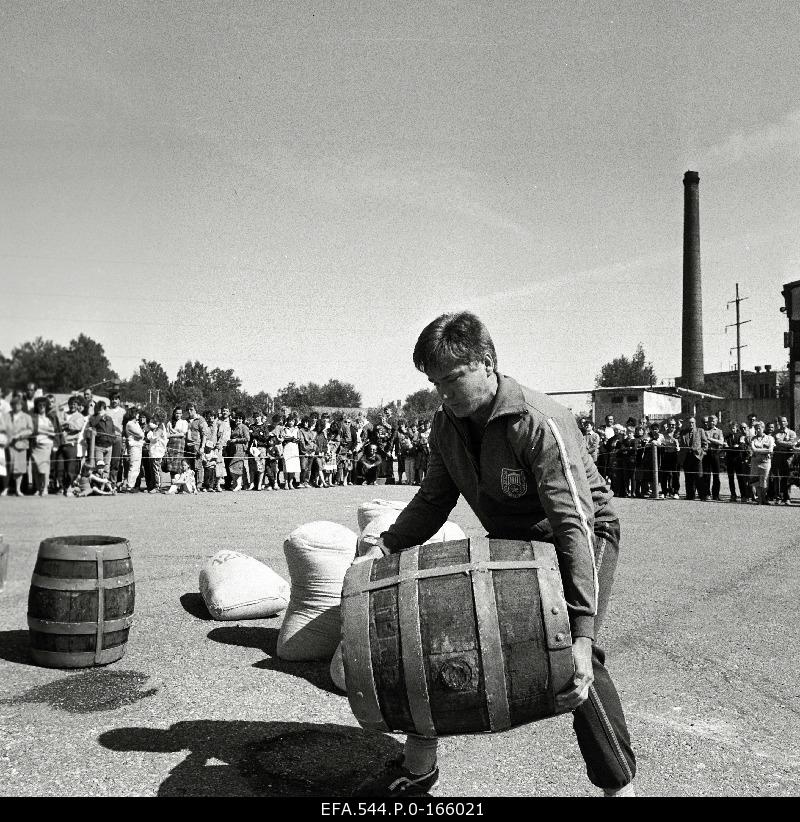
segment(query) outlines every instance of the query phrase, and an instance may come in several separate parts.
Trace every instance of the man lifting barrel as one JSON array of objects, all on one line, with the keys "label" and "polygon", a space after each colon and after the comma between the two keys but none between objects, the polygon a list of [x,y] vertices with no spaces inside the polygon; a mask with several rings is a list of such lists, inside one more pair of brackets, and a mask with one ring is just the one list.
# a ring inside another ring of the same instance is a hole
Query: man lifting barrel
[{"label": "man lifting barrel", "polygon": [[[423,330],[414,349],[413,362],[435,387],[443,404],[432,423],[428,471],[420,489],[392,526],[383,533],[375,555],[394,553],[425,542],[444,524],[462,493],[492,538],[553,542],[558,556],[573,640],[574,675],[572,685],[557,696],[561,708],[574,711],[574,728],[590,781],[610,796],[632,796],[635,761],[621,704],[596,641],[608,605],[618,556],[620,531],[610,492],[592,460],[572,414],[545,395],[526,388],[497,370],[497,357],[490,334],[479,318],[468,312],[441,315]],[[371,796],[403,796],[424,794],[438,782],[437,739],[408,735],[403,756],[363,781],[356,793]]]}]

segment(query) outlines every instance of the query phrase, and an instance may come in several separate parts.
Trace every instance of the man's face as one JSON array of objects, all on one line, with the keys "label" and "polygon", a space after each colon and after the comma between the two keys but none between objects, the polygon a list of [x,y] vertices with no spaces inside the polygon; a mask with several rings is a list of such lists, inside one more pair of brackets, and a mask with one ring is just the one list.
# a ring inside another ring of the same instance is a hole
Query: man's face
[{"label": "man's face", "polygon": [[782,432],[788,428],[788,420],[786,417],[783,417],[779,419],[780,429]]},{"label": "man's face", "polygon": [[193,406],[189,406],[187,409],[187,415],[189,419],[195,419],[198,415],[196,408]]},{"label": "man's face", "polygon": [[221,410],[221,417],[223,420],[227,419],[231,416],[231,412],[229,408],[225,407],[224,406]]},{"label": "man's face", "polygon": [[754,427],[756,418],[755,415],[749,415],[748,418],[748,423],[750,427]]},{"label": "man's face", "polygon": [[706,429],[710,429],[711,425],[710,420],[708,417],[703,417],[702,422],[704,428]]},{"label": "man's face", "polygon": [[120,401],[118,397],[111,397],[110,400],[111,407],[114,408],[118,407]]},{"label": "man's face", "polygon": [[591,422],[587,421],[586,421],[584,425],[585,433],[589,434],[593,432],[593,426]]},{"label": "man's face", "polygon": [[688,427],[689,431],[695,431],[697,426],[696,427],[696,422],[695,418],[690,418],[688,421]]},{"label": "man's face", "polygon": [[765,432],[770,435],[774,434],[775,432],[775,427],[774,423],[771,422],[766,424]]},{"label": "man's face", "polygon": [[28,383],[26,386],[26,395],[29,399],[33,398],[36,388],[35,383]]},{"label": "man's face", "polygon": [[614,423],[614,418],[612,415],[608,415],[605,419],[606,421],[606,425],[609,426],[613,427]]},{"label": "man's face", "polygon": [[718,421],[717,417],[716,416],[712,416],[711,415],[710,420],[711,427],[717,427]]},{"label": "man's face", "polygon": [[84,399],[87,403],[91,401],[92,399],[92,394],[91,390],[85,390],[83,394]]},{"label": "man's face", "polygon": [[459,418],[469,417],[492,401],[496,384],[493,380],[494,372],[485,362],[475,362],[468,364],[450,362],[426,372],[428,379],[435,387],[443,406],[448,408]]}]

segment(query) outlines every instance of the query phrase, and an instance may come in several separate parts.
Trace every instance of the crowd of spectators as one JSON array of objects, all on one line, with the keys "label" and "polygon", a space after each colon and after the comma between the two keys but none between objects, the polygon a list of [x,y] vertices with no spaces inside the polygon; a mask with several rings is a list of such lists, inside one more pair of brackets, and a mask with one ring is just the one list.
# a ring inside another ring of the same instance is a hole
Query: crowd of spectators
[{"label": "crowd of spectators", "polygon": [[605,417],[605,425],[596,431],[590,419],[581,419],[587,449],[617,497],[651,497],[679,499],[682,473],[686,500],[721,500],[720,475],[728,474],[729,502],[789,505],[791,485],[800,485],[800,442],[784,416],[766,423],[750,413],[746,422],[730,422],[724,431],[715,415],[702,417],[699,425],[694,417],[657,421],[628,419],[625,425],[616,423],[612,415]]},{"label": "crowd of spectators", "polygon": [[57,407],[54,395],[42,395],[31,382],[23,393],[14,393],[7,403],[0,394],[0,495],[51,494],[82,496],[140,492],[181,493],[292,490],[354,484],[420,484],[427,470],[429,421],[393,420],[386,409],[376,423],[369,422],[364,411],[353,417],[313,413],[302,417],[295,413],[266,415],[261,409],[246,414],[238,409],[199,410],[193,403],[175,407],[169,416],[161,407],[151,412],[121,403],[119,394],[112,394],[107,401],[94,397],[90,389],[70,397],[63,407]]}]

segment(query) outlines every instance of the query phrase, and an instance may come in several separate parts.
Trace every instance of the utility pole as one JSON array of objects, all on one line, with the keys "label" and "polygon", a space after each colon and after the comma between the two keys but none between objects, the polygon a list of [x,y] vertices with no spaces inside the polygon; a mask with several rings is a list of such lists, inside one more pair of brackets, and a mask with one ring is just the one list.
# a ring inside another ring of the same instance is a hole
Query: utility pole
[{"label": "utility pole", "polygon": [[736,322],[725,326],[726,333],[729,327],[736,326],[736,346],[729,349],[729,354],[734,350],[737,350],[738,393],[738,399],[743,399],[743,394],[741,360],[741,349],[748,345],[741,345],[740,338],[740,326],[751,320],[740,320],[740,303],[748,297],[739,297],[739,284],[736,282],[736,296],[734,300],[728,302],[726,307],[728,310],[732,303],[735,303],[736,309]]}]

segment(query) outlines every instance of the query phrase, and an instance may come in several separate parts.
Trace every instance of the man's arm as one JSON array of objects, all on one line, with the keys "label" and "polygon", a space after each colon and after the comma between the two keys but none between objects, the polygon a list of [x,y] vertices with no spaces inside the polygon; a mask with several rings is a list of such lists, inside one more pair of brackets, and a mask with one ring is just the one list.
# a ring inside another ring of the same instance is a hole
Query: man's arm
[{"label": "man's arm", "polygon": [[568,420],[557,420],[551,417],[534,427],[530,434],[530,442],[526,449],[530,467],[537,483],[540,499],[553,531],[573,638],[579,637],[594,638],[598,588],[594,556],[594,505],[580,450],[579,433],[576,425]]},{"label": "man's arm", "polygon": [[423,543],[440,529],[457,503],[460,491],[450,476],[441,453],[433,429],[429,441],[430,450],[427,474],[419,490],[391,527],[381,535],[385,546],[392,553]]}]

